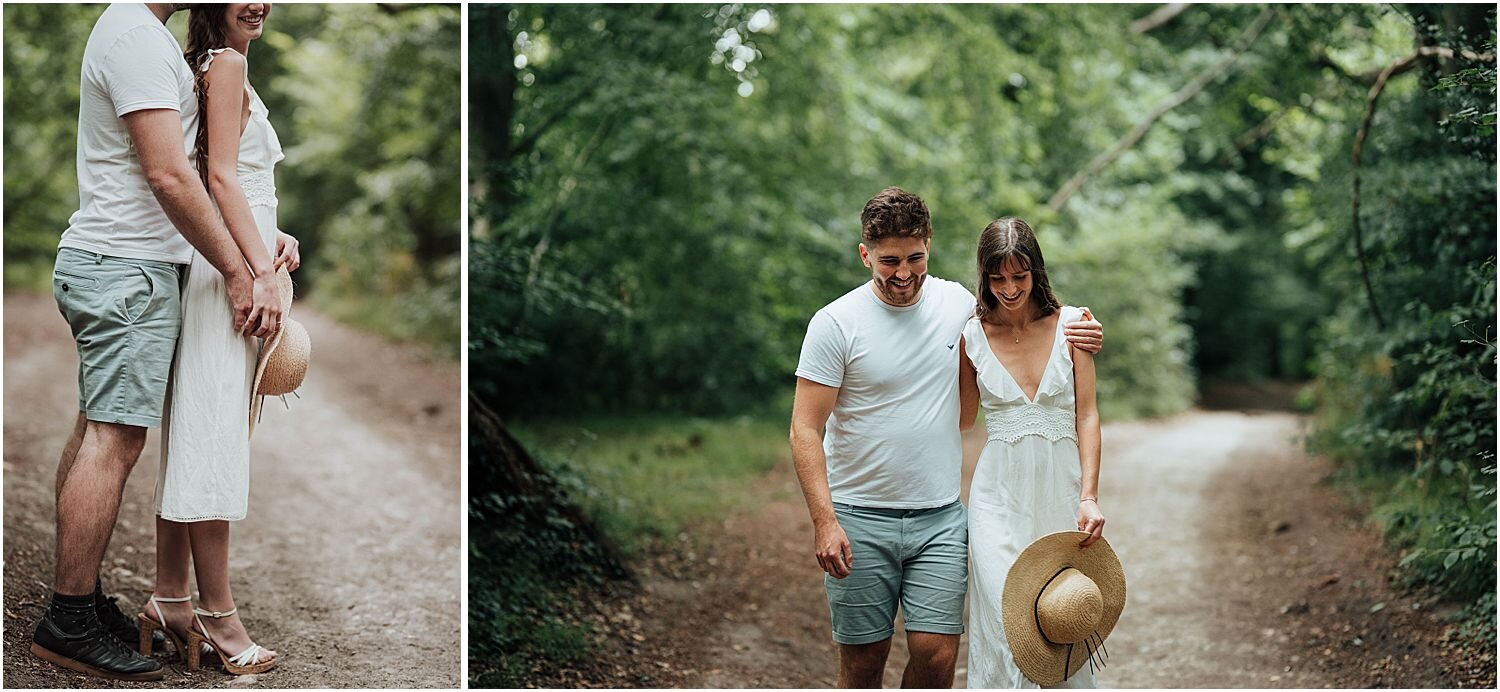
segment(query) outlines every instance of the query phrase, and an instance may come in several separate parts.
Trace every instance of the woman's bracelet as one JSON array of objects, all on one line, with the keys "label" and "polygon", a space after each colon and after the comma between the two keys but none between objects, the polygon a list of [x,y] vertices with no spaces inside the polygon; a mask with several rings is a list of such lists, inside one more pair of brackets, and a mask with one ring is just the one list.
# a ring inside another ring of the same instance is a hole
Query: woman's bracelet
[{"label": "woman's bracelet", "polygon": [[1080,503],[1086,501],[1092,501],[1098,504],[1098,501],[1096,497],[1088,496],[1090,497],[1083,497],[1080,499]]}]

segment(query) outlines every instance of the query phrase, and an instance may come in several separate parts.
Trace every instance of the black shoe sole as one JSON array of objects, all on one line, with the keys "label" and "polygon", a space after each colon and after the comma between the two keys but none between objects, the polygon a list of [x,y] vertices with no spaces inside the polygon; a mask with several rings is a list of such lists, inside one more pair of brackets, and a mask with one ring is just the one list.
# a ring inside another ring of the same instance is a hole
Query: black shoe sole
[{"label": "black shoe sole", "polygon": [[97,677],[123,681],[155,681],[163,679],[165,673],[164,669],[139,673],[117,673],[94,667],[51,651],[34,642],[31,647],[31,652],[38,657],[59,666]]}]

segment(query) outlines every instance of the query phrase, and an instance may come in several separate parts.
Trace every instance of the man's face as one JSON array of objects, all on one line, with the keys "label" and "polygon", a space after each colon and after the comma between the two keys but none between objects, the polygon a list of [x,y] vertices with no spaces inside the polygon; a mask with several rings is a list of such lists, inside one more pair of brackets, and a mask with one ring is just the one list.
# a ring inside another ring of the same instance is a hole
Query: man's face
[{"label": "man's face", "polygon": [[862,242],[859,246],[862,263],[872,269],[872,277],[877,295],[888,304],[899,307],[915,304],[926,276],[930,240],[907,237],[888,237],[868,245]]}]

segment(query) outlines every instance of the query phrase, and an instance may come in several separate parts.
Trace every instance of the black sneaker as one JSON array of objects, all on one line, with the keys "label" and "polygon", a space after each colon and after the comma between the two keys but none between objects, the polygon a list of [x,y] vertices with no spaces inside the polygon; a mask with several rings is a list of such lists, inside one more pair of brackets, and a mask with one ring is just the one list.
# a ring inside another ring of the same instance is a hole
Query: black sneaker
[{"label": "black sneaker", "polygon": [[37,626],[31,651],[38,657],[65,668],[104,678],[128,681],[153,681],[162,679],[165,674],[162,666],[150,658],[142,656],[114,636],[95,618],[90,618],[82,634],[70,635],[56,626],[49,614],[44,616]]},{"label": "black sneaker", "polygon": [[[126,616],[118,606],[116,596],[104,596],[101,600],[96,593],[95,611],[99,621],[104,628],[128,647],[134,649],[139,646],[140,632],[138,624],[134,618]],[[153,630],[152,635],[152,650],[162,650],[165,646],[165,637],[160,630]]]}]

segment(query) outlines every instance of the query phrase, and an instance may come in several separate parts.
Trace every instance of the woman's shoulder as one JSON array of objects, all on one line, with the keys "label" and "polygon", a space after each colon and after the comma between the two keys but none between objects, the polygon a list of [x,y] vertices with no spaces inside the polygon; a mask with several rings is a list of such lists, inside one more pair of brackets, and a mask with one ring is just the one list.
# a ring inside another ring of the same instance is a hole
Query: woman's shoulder
[{"label": "woman's shoulder", "polygon": [[1063,324],[1081,319],[1082,313],[1082,308],[1065,304],[1059,306],[1055,312],[1058,321]]},{"label": "woman's shoulder", "polygon": [[244,55],[229,47],[210,50],[204,57],[200,70],[206,72],[211,76],[231,71],[238,73],[244,73],[246,69],[247,59]]}]

